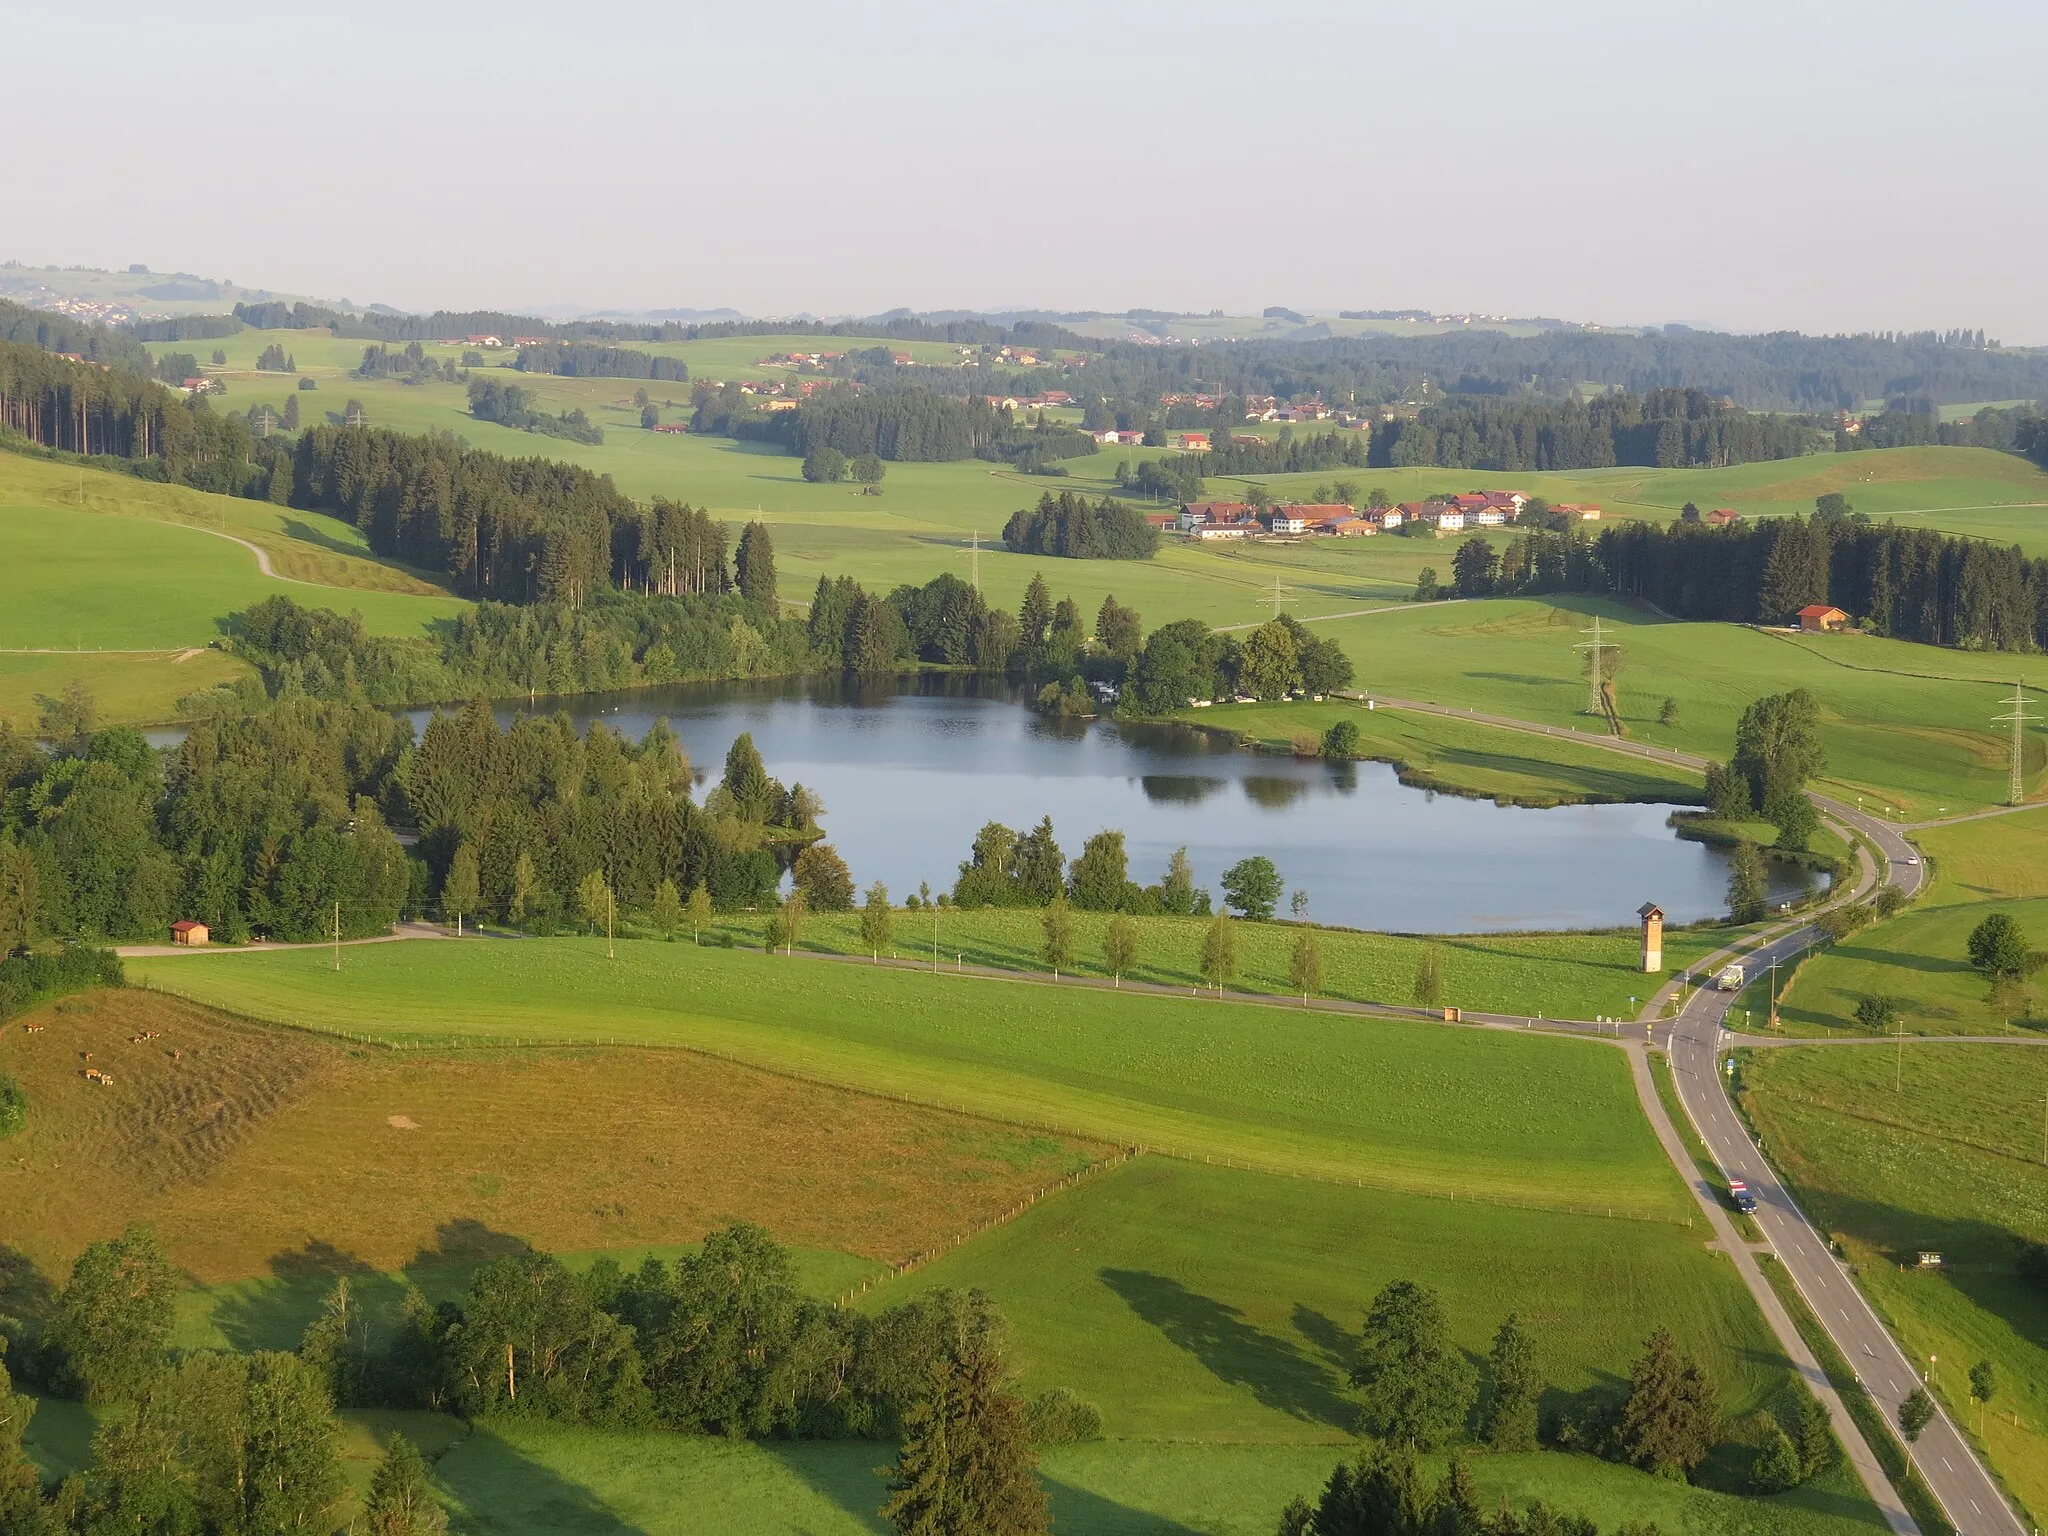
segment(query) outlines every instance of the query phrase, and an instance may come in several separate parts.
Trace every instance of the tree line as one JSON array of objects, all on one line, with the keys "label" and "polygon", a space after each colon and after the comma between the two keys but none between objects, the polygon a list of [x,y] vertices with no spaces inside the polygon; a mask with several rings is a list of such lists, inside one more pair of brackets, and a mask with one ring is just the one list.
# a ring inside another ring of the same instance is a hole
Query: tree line
[{"label": "tree line", "polygon": [[[567,717],[522,717],[502,730],[481,701],[433,718],[416,742],[409,722],[372,705],[285,695],[253,714],[196,721],[178,747],[158,753],[133,729],[92,730],[88,702],[74,699],[72,720],[46,722],[61,738],[52,748],[0,729],[0,943],[8,953],[51,939],[160,940],[178,917],[199,919],[223,942],[263,935],[296,941],[375,936],[401,918],[448,911],[451,872],[464,864],[454,910],[497,917],[542,933],[604,917],[591,909],[593,878],[610,901],[644,909],[702,891],[707,911],[770,906],[784,868],[819,839],[817,797],[769,777],[749,737],[734,743],[723,781],[696,803],[687,753],[663,724],[636,745],[597,725],[580,736]],[[56,983],[41,972],[18,967],[0,979],[18,1000]],[[819,892],[840,883],[823,857],[810,861]],[[417,847],[403,847],[392,827],[416,830]]]},{"label": "tree line", "polygon": [[[88,1470],[70,1475],[48,1502],[20,1444],[29,1405],[0,1363],[0,1529],[37,1535],[264,1536],[280,1530],[332,1530],[345,1492],[336,1408],[428,1409],[479,1421],[535,1421],[742,1438],[860,1438],[899,1442],[886,1516],[903,1532],[963,1536],[1046,1528],[1045,1496],[1036,1479],[1037,1446],[1099,1437],[1100,1418],[1089,1404],[1058,1388],[1025,1402],[1009,1378],[1006,1322],[982,1292],[934,1291],[872,1317],[802,1295],[789,1256],[763,1229],[743,1222],[707,1235],[700,1251],[669,1264],[652,1257],[629,1274],[608,1258],[577,1274],[549,1255],[526,1251],[480,1267],[460,1300],[433,1305],[407,1284],[393,1318],[372,1317],[349,1276],[338,1277],[295,1352],[168,1352],[178,1277],[151,1230],[139,1226],[86,1247],[61,1290],[14,1330],[15,1367],[26,1380],[107,1408]],[[392,1435],[358,1516],[379,1536],[435,1536],[447,1527],[416,1446]]]},{"label": "tree line", "polygon": [[631,349],[588,342],[560,342],[538,347],[521,347],[514,365],[520,371],[561,376],[604,377],[687,383],[690,374],[684,361]]},{"label": "tree line", "polygon": [[251,485],[252,441],[245,424],[232,416],[215,416],[201,396],[179,396],[139,373],[73,362],[33,345],[0,341],[0,428],[44,449],[112,459],[139,475],[226,494],[247,494]]},{"label": "tree line", "polygon": [[1682,618],[1784,624],[1809,604],[1833,605],[1880,635],[1966,649],[2031,650],[2048,644],[2048,561],[2027,558],[2020,548],[1858,518],[1835,498],[1830,515],[1766,519],[1715,529],[1682,518],[1667,526],[1636,522],[1605,528],[1593,545],[1598,575],[1609,590],[1650,601]]}]

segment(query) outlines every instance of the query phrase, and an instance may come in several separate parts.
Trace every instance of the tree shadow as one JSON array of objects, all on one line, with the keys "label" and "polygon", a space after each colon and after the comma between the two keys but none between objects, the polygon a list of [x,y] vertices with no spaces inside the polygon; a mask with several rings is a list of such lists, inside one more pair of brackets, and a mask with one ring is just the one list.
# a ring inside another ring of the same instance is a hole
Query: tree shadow
[{"label": "tree shadow", "polygon": [[1041,1475],[1041,1480],[1050,1494],[1053,1530],[1070,1532],[1084,1531],[1093,1536],[1198,1536],[1197,1529],[1168,1517],[1122,1505],[1086,1489]]},{"label": "tree shadow", "polygon": [[1361,1342],[1361,1335],[1351,1333],[1334,1320],[1310,1307],[1297,1303],[1290,1318],[1297,1331],[1321,1352],[1324,1363],[1342,1379],[1347,1378],[1357,1358]]},{"label": "tree shadow", "polygon": [[486,1425],[479,1425],[471,1436],[447,1452],[433,1467],[434,1480],[449,1498],[449,1531],[459,1536],[499,1536],[544,1531],[556,1536],[639,1536],[642,1527],[625,1522],[591,1490],[522,1454]]},{"label": "tree shadow", "polygon": [[402,1296],[401,1284],[363,1260],[316,1238],[299,1249],[276,1254],[269,1261],[270,1277],[224,1292],[213,1307],[214,1326],[237,1351],[296,1350],[308,1325],[321,1315],[337,1278],[349,1276],[355,1301],[374,1330],[396,1320]]},{"label": "tree shadow", "polygon": [[26,1324],[38,1323],[46,1317],[55,1296],[56,1288],[51,1281],[28,1256],[9,1246],[0,1245],[0,1318],[12,1318]]},{"label": "tree shadow", "polygon": [[1220,1381],[1248,1388],[1261,1404],[1300,1419],[1349,1431],[1354,1426],[1358,1410],[1338,1392],[1334,1374],[1320,1362],[1307,1358],[1293,1343],[1270,1336],[1245,1322],[1239,1310],[1193,1292],[1172,1279],[1147,1272],[1104,1269],[1100,1278],[1142,1319],[1160,1330],[1172,1344],[1190,1353]]},{"label": "tree shadow", "polygon": [[[869,1441],[755,1442],[781,1465],[786,1473],[828,1500],[872,1532],[883,1533],[892,1529],[878,1514],[888,1495],[886,1470],[897,1454],[893,1443]],[[799,1528],[797,1536],[809,1536]]]}]

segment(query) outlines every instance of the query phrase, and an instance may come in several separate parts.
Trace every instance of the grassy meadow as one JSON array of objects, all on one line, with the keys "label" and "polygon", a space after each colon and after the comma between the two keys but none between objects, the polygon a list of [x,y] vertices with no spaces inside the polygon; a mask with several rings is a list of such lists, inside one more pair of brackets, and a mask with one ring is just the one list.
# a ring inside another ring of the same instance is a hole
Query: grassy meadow
[{"label": "grassy meadow", "polygon": [[[1560,1018],[1628,1015],[1630,998],[1645,994],[1637,930],[1529,934],[1416,936],[1323,928],[1317,934],[1326,976],[1321,998],[1409,1007],[1417,968],[1424,950],[1434,948],[1442,965],[1448,1002],[1471,1010]],[[939,912],[937,947],[945,966],[969,965],[1046,975],[1040,909],[950,910]],[[1139,934],[1138,961],[1125,980],[1193,990],[1201,985],[1200,950],[1207,919],[1133,918]],[[1299,1000],[1289,980],[1297,930],[1289,924],[1239,924],[1237,928],[1239,971],[1230,991]],[[831,955],[869,956],[854,914],[810,914],[799,949]],[[1067,975],[1108,980],[1104,957],[1108,914],[1074,912],[1075,960]],[[1667,930],[1667,970],[1674,974],[1727,941],[1732,930],[1710,927]],[[934,943],[931,912],[896,912],[893,951],[927,963]],[[763,943],[766,914],[729,914],[716,919],[705,940],[751,947]]]},{"label": "grassy meadow", "polygon": [[[208,646],[222,635],[227,614],[278,593],[310,606],[358,611],[379,634],[415,634],[466,605],[418,576],[374,559],[357,529],[331,518],[11,453],[0,453],[0,719],[24,729],[36,724],[39,695],[55,696],[75,677],[93,690],[102,718],[111,723],[159,722],[173,718],[179,697],[247,674],[246,665]],[[263,550],[275,575],[265,575],[246,543]]]},{"label": "grassy meadow", "polygon": [[1060,1132],[1387,1188],[1662,1219],[1684,1216],[1684,1198],[1636,1111],[1623,1059],[1607,1044],[1202,999],[1073,988],[652,942],[626,943],[612,962],[599,941],[561,939],[371,945],[344,952],[341,972],[318,950],[131,961],[135,978],[249,1017],[390,1042],[594,1040],[696,1048],[761,1066]]},{"label": "grassy meadow", "polygon": [[2002,911],[2015,918],[2035,948],[2048,947],[2048,807],[2006,815],[1989,816],[1926,829],[1914,834],[1933,877],[1921,899],[1898,916],[1809,957],[1785,993],[1780,1009],[1789,1027],[1808,1032],[1853,1031],[1857,1002],[1872,995],[1896,999],[1907,1031],[1932,1034],[1998,1034],[2041,1027],[2044,1000],[2038,975],[2023,986],[1996,990],[1967,962],[1967,935],[1989,914]]},{"label": "grassy meadow", "polygon": [[[39,1013],[42,1032],[0,1032],[0,1069],[22,1083],[35,1112],[0,1169],[0,1243],[58,1275],[86,1244],[143,1218],[158,1223],[174,1261],[198,1282],[289,1281],[347,1271],[369,1274],[470,1262],[515,1241],[561,1252],[608,1251],[686,1242],[745,1214],[805,1249],[846,1255],[856,1268],[897,1262],[971,1227],[1105,1153],[1107,1147],[826,1087],[688,1051],[631,1050],[388,1052],[299,1031],[238,1022],[164,993],[132,988],[62,1002]],[[86,1082],[76,1069],[83,1050],[115,1078],[110,1086]]]},{"label": "grassy meadow", "polygon": [[[1511,1308],[1532,1328],[1556,1394],[1614,1388],[1650,1329],[1668,1323],[1700,1358],[1736,1428],[1692,1488],[1572,1454],[1476,1458],[1485,1497],[1543,1498],[1612,1524],[1652,1518],[1670,1532],[1842,1535],[1879,1524],[1846,1473],[1771,1500],[1737,1496],[1749,1464],[1742,1417],[1780,1403],[1787,1366],[1640,1121],[1620,1058],[1597,1044],[1404,1024],[1367,1041],[1313,1041],[1328,1089],[1287,1073],[1299,1043],[1281,1036],[1238,1051],[1214,1026],[1250,1010],[1161,999],[1174,1027],[1161,1037],[1128,995],[1122,1013],[1074,1021],[1134,1037],[1127,1052],[1062,1047],[1075,1079],[1102,1088],[1137,1065],[1168,1100],[1238,1117],[1254,1137],[1282,1119],[1343,1126],[1364,1161],[1391,1166],[1392,1187],[1144,1156],[1095,1175],[861,1298],[877,1309],[939,1284],[987,1288],[1006,1313],[1021,1386],[1066,1385],[1101,1407],[1108,1439],[1044,1455],[1059,1528],[1092,1536],[1196,1532],[1264,1536],[1287,1498],[1314,1489],[1349,1448],[1355,1408],[1344,1378],[1365,1302],[1391,1278],[1418,1278],[1442,1292],[1458,1343],[1476,1352]],[[352,1273],[371,1315],[389,1311],[402,1277],[437,1297],[458,1295],[474,1264],[501,1252],[602,1239],[568,1261],[675,1254],[714,1219],[759,1218],[792,1243],[804,1285],[823,1295],[878,1272],[874,1258],[1074,1166],[1085,1144],[756,1071],[686,1050],[385,1050],[221,1016],[163,994],[133,991],[72,998],[41,1010],[42,1033],[0,1036],[0,1063],[26,1083],[34,1109],[21,1164],[0,1180],[35,1199],[0,1203],[18,1223],[0,1242],[146,1217],[172,1233],[181,1268],[225,1274],[181,1299],[180,1348],[289,1346],[337,1272]],[[752,1443],[352,1413],[343,1448],[360,1489],[380,1435],[401,1426],[428,1450],[458,1532],[876,1532],[884,1446]],[[540,969],[567,980],[553,1011],[579,1029],[606,1021],[568,944],[388,945],[345,952],[345,981],[376,951],[539,953],[506,989],[531,995]],[[49,1473],[81,1464],[94,1416],[52,1400],[30,1425],[30,1449]],[[953,1036],[948,1078],[977,1075],[966,1041],[1018,1054],[1030,1017],[984,1002]],[[1480,1199],[1458,1164],[1489,1167],[1539,1199]],[[667,1242],[625,1242],[604,1201],[668,1226]],[[81,1046],[114,1072],[112,1088],[87,1087],[70,1069]],[[703,1006],[714,978],[684,974],[664,990]],[[210,956],[193,974],[300,957]],[[707,950],[700,958],[788,971],[766,957]],[[426,1011],[453,1021],[461,1012],[443,994]],[[382,1010],[349,998],[357,1026]],[[835,998],[811,988],[827,1028]]]},{"label": "grassy meadow", "polygon": [[[1790,1048],[1748,1052],[1739,1065],[1742,1104],[1817,1223],[1842,1241],[1863,1288],[1916,1359],[1936,1358],[1932,1379],[1959,1424],[1976,1436],[1998,1475],[2036,1515],[2048,1506],[2048,1297],[2017,1278],[2015,1238],[2048,1241],[2048,1146],[2044,1146],[2044,1105],[2048,1105],[2048,1051],[2026,1045],[1914,1043],[1899,1051],[1878,1044],[1855,1048]],[[1979,1359],[1992,1361],[2000,1386],[1982,1414],[1968,1394],[1967,1372]],[[1940,1269],[1919,1269],[1916,1256],[1925,1249],[1942,1254]]]}]

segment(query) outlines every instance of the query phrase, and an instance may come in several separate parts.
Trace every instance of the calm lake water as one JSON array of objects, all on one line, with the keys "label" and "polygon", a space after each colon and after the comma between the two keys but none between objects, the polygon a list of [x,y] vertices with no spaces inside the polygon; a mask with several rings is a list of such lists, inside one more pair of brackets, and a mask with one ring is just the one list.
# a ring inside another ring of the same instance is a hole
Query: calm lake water
[{"label": "calm lake water", "polygon": [[[734,737],[750,731],[773,776],[817,790],[827,808],[822,824],[862,888],[879,878],[898,901],[927,881],[934,892],[950,888],[978,828],[993,819],[1024,830],[1049,814],[1067,858],[1104,827],[1124,831],[1133,880],[1156,883],[1175,847],[1188,846],[1198,882],[1214,891],[1223,869],[1252,853],[1273,858],[1288,888],[1308,891],[1310,916],[1325,923],[1413,933],[1632,926],[1638,906],[1652,899],[1677,923],[1721,914],[1729,871],[1724,853],[1674,836],[1665,804],[1515,808],[1406,788],[1383,763],[1335,764],[1240,752],[1195,729],[1045,720],[1023,707],[1006,687],[948,676],[862,686],[823,682],[671,687],[559,701],[580,724],[598,720],[636,740],[658,717],[670,720],[702,777],[715,782]],[[1773,866],[1774,901],[1798,894],[1807,876],[1794,867]]]}]

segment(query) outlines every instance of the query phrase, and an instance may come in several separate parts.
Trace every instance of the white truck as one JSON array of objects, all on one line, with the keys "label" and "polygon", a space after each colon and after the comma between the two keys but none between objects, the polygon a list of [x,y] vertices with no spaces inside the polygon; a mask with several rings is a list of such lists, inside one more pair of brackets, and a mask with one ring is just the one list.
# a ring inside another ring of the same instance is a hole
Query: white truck
[{"label": "white truck", "polygon": [[1743,966],[1738,963],[1731,963],[1722,969],[1716,977],[1714,984],[1717,990],[1725,992],[1738,992],[1744,987],[1746,978]]}]

